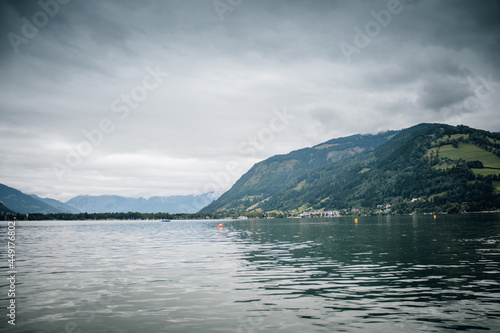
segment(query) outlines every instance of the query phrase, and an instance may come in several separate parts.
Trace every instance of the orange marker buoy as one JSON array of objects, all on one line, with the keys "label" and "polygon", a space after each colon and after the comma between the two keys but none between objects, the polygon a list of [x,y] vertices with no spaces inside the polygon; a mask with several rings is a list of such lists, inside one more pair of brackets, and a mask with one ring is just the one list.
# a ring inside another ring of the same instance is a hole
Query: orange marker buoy
[{"label": "orange marker buoy", "polygon": [[219,223],[218,228],[223,228],[223,226],[224,225],[220,224]]}]

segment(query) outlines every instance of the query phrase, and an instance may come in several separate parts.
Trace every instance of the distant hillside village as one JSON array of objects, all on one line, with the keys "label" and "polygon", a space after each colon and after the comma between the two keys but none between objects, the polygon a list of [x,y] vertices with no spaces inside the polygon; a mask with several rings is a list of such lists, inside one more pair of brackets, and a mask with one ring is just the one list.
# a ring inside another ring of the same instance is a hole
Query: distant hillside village
[{"label": "distant hillside village", "polygon": [[319,211],[303,212],[299,214],[298,213],[298,217],[304,218],[317,217],[337,217],[341,215],[340,212],[341,211],[334,210],[332,211]]}]

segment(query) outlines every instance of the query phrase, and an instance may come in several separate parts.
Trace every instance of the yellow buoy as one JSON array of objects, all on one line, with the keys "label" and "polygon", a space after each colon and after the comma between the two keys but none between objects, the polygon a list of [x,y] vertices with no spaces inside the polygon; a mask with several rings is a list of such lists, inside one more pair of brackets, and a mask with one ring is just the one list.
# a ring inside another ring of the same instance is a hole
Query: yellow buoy
[{"label": "yellow buoy", "polygon": [[356,223],[358,223],[358,219],[356,217],[355,222]]},{"label": "yellow buoy", "polygon": [[438,216],[434,215],[434,219],[438,218],[436,217]]}]

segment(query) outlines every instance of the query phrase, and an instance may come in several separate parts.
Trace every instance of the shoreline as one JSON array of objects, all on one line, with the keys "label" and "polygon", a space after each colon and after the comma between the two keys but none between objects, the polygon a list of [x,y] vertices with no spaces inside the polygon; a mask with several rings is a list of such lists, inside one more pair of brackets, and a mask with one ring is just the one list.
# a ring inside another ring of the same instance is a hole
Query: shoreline
[{"label": "shoreline", "polygon": [[[355,214],[335,216],[311,216],[305,217],[295,216],[273,217],[269,217],[249,216],[245,218],[241,218],[244,214],[239,217],[217,216],[189,216],[192,215],[199,215],[197,214],[183,214],[184,217],[173,215],[167,219],[172,222],[177,221],[224,221],[266,220],[279,219],[329,219],[344,218],[373,217],[377,216],[381,217],[386,216],[423,216],[454,215],[477,214],[500,214],[500,210],[496,210],[492,211],[484,211],[470,212],[454,213],[452,214],[444,212],[438,213],[408,214],[374,214],[370,215],[364,214]],[[48,214],[37,214],[37,219],[31,219],[29,218],[32,214],[19,214],[12,219],[3,219],[0,221],[27,221],[31,222],[46,221],[133,221],[156,222],[161,222],[166,218],[128,218],[124,216],[121,218],[117,217],[103,218],[68,218],[63,218],[57,214]],[[122,214],[122,213],[95,213],[96,215],[103,214],[107,215]],[[25,218],[19,219],[15,218],[20,215],[21,215]],[[43,218],[49,215],[51,218]],[[167,215],[163,213],[155,213],[158,214]],[[90,216],[94,214],[86,214]]]}]

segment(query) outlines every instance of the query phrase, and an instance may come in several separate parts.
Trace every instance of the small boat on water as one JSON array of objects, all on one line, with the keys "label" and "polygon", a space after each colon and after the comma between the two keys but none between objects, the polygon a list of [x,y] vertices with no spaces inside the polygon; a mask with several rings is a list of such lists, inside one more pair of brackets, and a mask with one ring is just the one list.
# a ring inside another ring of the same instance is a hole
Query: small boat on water
[{"label": "small boat on water", "polygon": [[168,219],[162,219],[161,222],[169,222],[172,220]]}]

